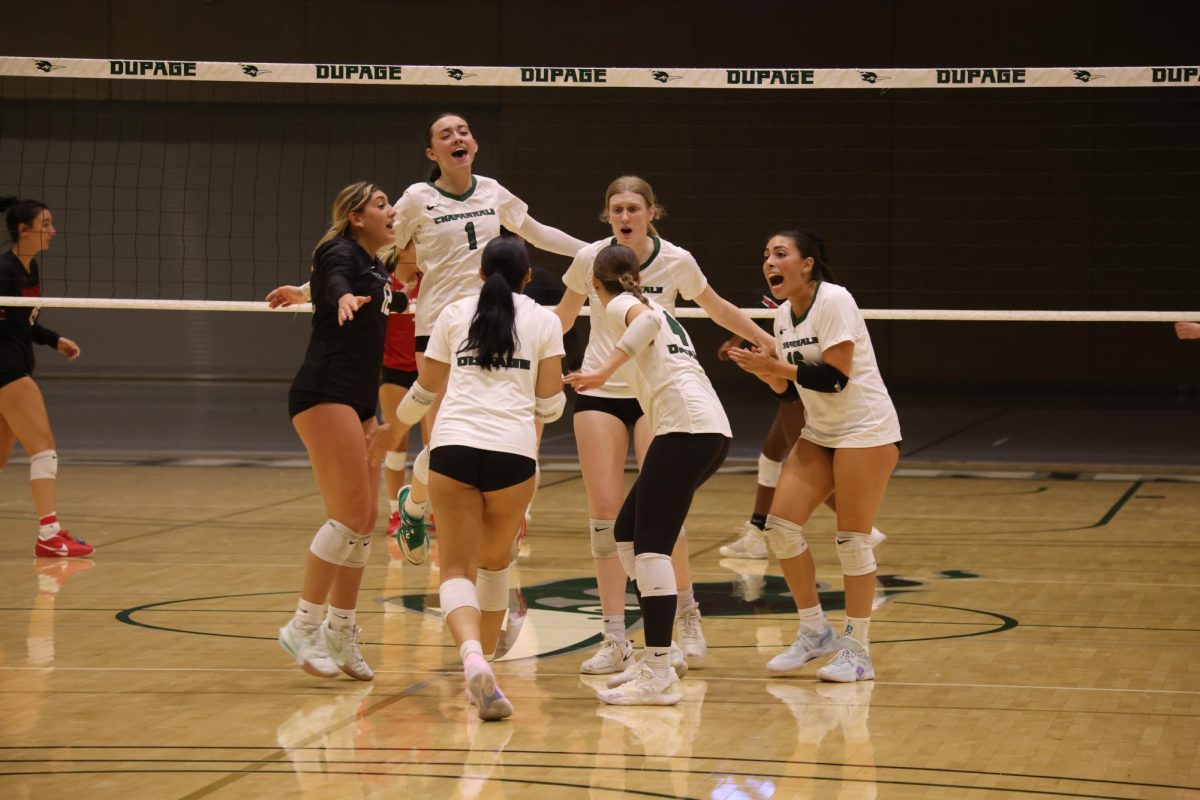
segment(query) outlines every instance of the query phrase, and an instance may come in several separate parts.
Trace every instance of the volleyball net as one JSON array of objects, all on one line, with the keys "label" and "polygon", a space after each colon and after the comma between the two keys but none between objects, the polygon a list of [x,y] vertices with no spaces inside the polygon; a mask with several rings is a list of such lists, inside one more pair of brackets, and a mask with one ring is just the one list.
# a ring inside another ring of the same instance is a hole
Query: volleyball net
[{"label": "volleyball net", "polygon": [[449,108],[466,114],[481,144],[476,171],[496,177],[530,204],[531,215],[587,241],[608,232],[596,219],[608,180],[632,172],[650,179],[668,212],[662,235],[692,250],[717,290],[761,317],[761,245],[773,230],[801,226],[823,231],[838,275],[873,319],[1152,321],[1198,318],[1200,234],[1193,218],[1200,192],[1200,71],[1194,66],[880,69],[710,69],[227,63],[161,60],[0,57],[0,193],[39,198],[54,210],[60,235],[44,258],[42,305],[181,310],[264,310],[261,299],[273,286],[304,281],[312,245],[327,225],[328,205],[339,187],[364,177],[383,185],[393,197],[428,174],[422,133],[433,114]]}]

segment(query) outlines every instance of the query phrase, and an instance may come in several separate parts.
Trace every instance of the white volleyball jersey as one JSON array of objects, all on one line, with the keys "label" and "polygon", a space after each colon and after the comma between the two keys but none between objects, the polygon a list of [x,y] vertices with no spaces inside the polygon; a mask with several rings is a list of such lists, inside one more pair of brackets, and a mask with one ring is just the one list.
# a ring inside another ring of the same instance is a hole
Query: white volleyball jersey
[{"label": "white volleyball jersey", "polygon": [[489,241],[499,236],[501,225],[515,231],[524,224],[527,214],[527,205],[494,180],[483,176],[473,176],[471,189],[461,195],[451,195],[429,182],[418,183],[410,186],[395,204],[397,214],[393,228],[397,245],[404,248],[410,241],[415,243],[416,261],[423,274],[420,299],[416,302],[415,331],[417,336],[428,336],[439,313],[451,302],[477,295],[482,283],[479,276],[482,250]]},{"label": "white volleyball jersey", "polygon": [[797,317],[788,301],[777,310],[774,329],[780,358],[790,364],[823,364],[823,351],[842,342],[853,341],[853,358],[848,383],[841,393],[816,392],[796,385],[805,409],[806,423],[801,436],[821,446],[860,448],[900,442],[901,434],[897,415],[878,368],[866,324],[854,299],[844,287],[827,282],[818,282],[812,304]]},{"label": "white volleyball jersey", "polygon": [[[708,284],[695,259],[688,251],[654,236],[652,254],[640,266],[639,271],[643,293],[673,314],[678,296],[690,301],[703,292]],[[587,296],[592,314],[590,318],[591,330],[582,366],[584,372],[595,371],[607,360],[620,333],[615,333],[603,312],[603,305],[592,287],[593,263],[600,250],[616,242],[616,238],[607,238],[590,244],[579,250],[563,278],[564,284],[573,291]],[[584,392],[592,397],[629,398],[635,396],[630,386],[627,368],[622,368],[601,388]]]},{"label": "white volleyball jersey", "polygon": [[[675,432],[694,433],[718,433],[731,438],[730,426],[722,405],[696,356],[694,344],[680,323],[660,304],[652,300],[649,304],[650,310],[660,317],[660,334],[656,335],[652,343],[631,360],[630,384],[650,424],[653,435]],[[640,304],[639,300],[628,292],[611,300],[603,313],[618,338],[628,329],[624,319],[631,308]]]},{"label": "white volleyball jersey", "polygon": [[450,375],[431,435],[430,449],[443,445],[459,445],[537,458],[535,419],[535,388],[541,359],[564,354],[561,323],[554,313],[522,295],[513,295],[516,319],[517,347],[507,368],[484,370],[475,363],[476,351],[463,351],[479,297],[452,302],[438,317],[425,352],[427,358],[451,364]]}]

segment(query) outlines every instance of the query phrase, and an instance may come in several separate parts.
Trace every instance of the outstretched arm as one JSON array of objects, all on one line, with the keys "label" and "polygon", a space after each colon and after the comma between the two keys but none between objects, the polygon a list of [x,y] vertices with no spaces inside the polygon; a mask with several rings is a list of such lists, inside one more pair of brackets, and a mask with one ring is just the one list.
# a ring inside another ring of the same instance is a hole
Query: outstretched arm
[{"label": "outstretched arm", "polygon": [[524,222],[515,232],[539,249],[565,256],[573,257],[586,243],[571,236],[553,227],[541,224],[531,217],[526,216]]}]

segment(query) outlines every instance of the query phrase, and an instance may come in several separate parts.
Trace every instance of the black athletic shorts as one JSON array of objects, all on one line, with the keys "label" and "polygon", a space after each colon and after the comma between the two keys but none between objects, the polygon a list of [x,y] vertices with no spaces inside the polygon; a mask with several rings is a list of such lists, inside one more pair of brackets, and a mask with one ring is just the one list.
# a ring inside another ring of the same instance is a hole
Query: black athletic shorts
[{"label": "black athletic shorts", "polygon": [[483,492],[498,491],[526,481],[536,473],[536,461],[525,456],[504,452],[487,450],[458,445],[441,445],[430,451],[429,469],[459,482],[473,486]]},{"label": "black athletic shorts", "polygon": [[23,370],[0,368],[0,389],[11,383],[24,377],[29,377],[32,375],[27,371]]},{"label": "black athletic shorts", "polygon": [[373,408],[355,407],[342,399],[305,391],[291,390],[288,396],[289,417],[293,417],[322,403],[335,403],[350,406],[358,415],[360,422],[364,422],[375,417],[377,411]]},{"label": "black athletic shorts", "polygon": [[644,413],[638,401],[634,398],[608,398],[582,394],[577,394],[573,413],[577,414],[582,411],[598,411],[609,414],[619,419],[627,427],[633,426]]},{"label": "black athletic shorts", "polygon": [[417,370],[401,370],[383,366],[381,369],[380,383],[398,385],[410,390],[418,375]]},{"label": "black athletic shorts", "polygon": [[430,338],[429,334],[423,336],[419,335],[415,337],[415,342],[414,353],[424,353],[427,349]]}]

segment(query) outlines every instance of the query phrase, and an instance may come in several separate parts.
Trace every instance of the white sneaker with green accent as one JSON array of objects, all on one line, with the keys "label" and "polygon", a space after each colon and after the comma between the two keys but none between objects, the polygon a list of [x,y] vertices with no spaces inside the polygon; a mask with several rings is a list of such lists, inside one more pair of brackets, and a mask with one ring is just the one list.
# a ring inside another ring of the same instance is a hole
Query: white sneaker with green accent
[{"label": "white sneaker with green accent", "polygon": [[694,605],[678,617],[679,629],[679,643],[684,657],[698,659],[704,657],[707,652],[707,644],[702,630],[700,609],[698,605]]},{"label": "white sneaker with green accent", "polygon": [[326,619],[320,627],[321,635],[328,650],[330,659],[346,674],[359,681],[371,681],[375,674],[362,657],[358,643],[358,636],[362,631],[356,626],[345,630],[335,630],[330,627]]},{"label": "white sneaker with green accent", "polygon": [[634,652],[632,644],[627,640],[623,640],[607,633],[597,653],[583,662],[579,671],[585,674],[609,674],[621,672],[632,663],[634,658]]},{"label": "white sneaker with green accent", "polygon": [[649,665],[642,664],[634,678],[621,684],[617,687],[598,691],[597,698],[608,705],[674,705],[682,699],[682,686],[674,675],[664,680],[657,679]]},{"label": "white sneaker with green accent", "polygon": [[822,680],[831,682],[848,683],[875,679],[875,675],[871,658],[869,652],[857,641],[849,637],[841,639],[841,648],[834,659],[817,671],[817,677]]},{"label": "white sneaker with green accent", "polygon": [[329,655],[322,636],[319,627],[305,628],[295,625],[290,621],[279,629],[278,641],[285,651],[294,658],[297,664],[306,672],[317,677],[330,678],[338,676],[338,668]]},{"label": "white sneaker with green accent", "polygon": [[720,546],[719,551],[722,556],[731,558],[768,559],[768,548],[764,532],[751,523],[747,522],[740,537],[730,544]]},{"label": "white sneaker with green accent", "polygon": [[775,672],[787,672],[801,668],[811,660],[836,652],[839,644],[838,638],[827,624],[819,634],[804,630],[799,633],[793,643],[783,652],[772,658],[767,665],[768,669]]}]

